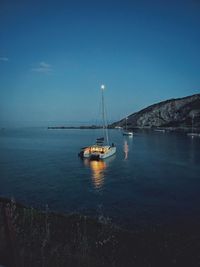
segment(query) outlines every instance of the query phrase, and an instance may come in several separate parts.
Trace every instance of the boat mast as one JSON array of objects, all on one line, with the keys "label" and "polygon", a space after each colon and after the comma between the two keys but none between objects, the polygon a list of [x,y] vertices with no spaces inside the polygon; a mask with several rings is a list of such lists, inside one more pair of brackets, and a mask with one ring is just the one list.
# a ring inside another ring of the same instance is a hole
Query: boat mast
[{"label": "boat mast", "polygon": [[101,85],[102,97],[102,112],[103,126],[103,130],[106,140],[108,146],[109,143],[108,133],[107,128],[106,118],[105,105],[104,94],[105,86],[103,85]]}]

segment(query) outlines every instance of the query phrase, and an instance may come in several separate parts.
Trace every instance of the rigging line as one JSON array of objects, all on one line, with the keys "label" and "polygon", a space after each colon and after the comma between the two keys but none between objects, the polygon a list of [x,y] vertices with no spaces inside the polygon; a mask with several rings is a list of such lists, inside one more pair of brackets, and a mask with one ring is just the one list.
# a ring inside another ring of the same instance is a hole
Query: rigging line
[{"label": "rigging line", "polygon": [[107,120],[106,116],[105,103],[104,94],[105,86],[103,85],[101,86],[102,94],[102,111],[103,127],[103,131],[106,138],[107,145],[109,145],[108,133],[107,126]]}]

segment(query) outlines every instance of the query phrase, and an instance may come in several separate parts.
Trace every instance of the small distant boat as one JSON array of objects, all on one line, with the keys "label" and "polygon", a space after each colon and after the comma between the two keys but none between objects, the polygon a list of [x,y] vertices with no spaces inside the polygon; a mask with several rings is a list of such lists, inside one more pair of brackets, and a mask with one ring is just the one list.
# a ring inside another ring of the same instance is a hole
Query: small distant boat
[{"label": "small distant boat", "polygon": [[158,132],[162,132],[165,133],[165,129],[154,129],[154,131]]},{"label": "small distant boat", "polygon": [[107,126],[105,109],[104,98],[104,94],[105,86],[103,85],[101,86],[102,96],[102,108],[103,132],[103,137],[97,138],[95,144],[87,147],[82,148],[79,154],[80,157],[84,158],[88,158],[92,160],[96,160],[108,158],[116,153],[116,147],[113,142],[112,145],[109,145],[108,131]]},{"label": "small distant boat", "polygon": [[195,133],[194,130],[194,125],[193,127],[194,123],[194,113],[192,116],[192,132],[186,134],[188,135],[188,136],[193,138],[194,137],[200,137],[200,133]]},{"label": "small distant boat", "polygon": [[193,137],[200,137],[200,133],[187,133],[188,136]]},{"label": "small distant boat", "polygon": [[126,119],[125,130],[121,133],[125,136],[133,136],[133,132],[132,131],[128,131],[127,128],[127,122],[128,118],[126,116]]},{"label": "small distant boat", "polygon": [[133,136],[133,132],[128,131],[124,131],[123,134],[125,136]]}]

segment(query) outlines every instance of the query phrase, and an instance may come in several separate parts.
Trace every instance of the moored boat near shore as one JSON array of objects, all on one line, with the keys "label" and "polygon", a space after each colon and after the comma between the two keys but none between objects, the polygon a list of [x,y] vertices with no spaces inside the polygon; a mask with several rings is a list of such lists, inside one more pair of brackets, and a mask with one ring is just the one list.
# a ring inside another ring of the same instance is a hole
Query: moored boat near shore
[{"label": "moored boat near shore", "polygon": [[113,155],[116,153],[116,148],[113,142],[111,146],[109,143],[108,131],[107,127],[106,114],[105,109],[104,94],[105,86],[103,85],[101,86],[102,96],[102,115],[103,127],[102,125],[103,133],[103,137],[97,138],[95,144],[81,149],[79,156],[85,158],[90,158],[91,160],[96,159],[94,160],[104,159]]},{"label": "moored boat near shore", "polygon": [[125,136],[133,136],[133,132],[127,129],[127,123],[128,117],[126,117],[125,129],[122,134]]}]

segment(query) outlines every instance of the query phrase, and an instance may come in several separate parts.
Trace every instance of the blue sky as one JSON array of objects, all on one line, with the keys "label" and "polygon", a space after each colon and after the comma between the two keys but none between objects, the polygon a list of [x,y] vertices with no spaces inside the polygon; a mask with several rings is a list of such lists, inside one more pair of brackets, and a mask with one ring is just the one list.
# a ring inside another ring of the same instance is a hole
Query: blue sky
[{"label": "blue sky", "polygon": [[140,109],[157,102],[171,98],[181,97],[200,92],[200,4],[199,0],[177,1],[154,1],[140,0],[108,1],[75,1],[20,1],[0,0],[0,118],[1,124],[26,123],[37,125],[50,122],[85,122],[95,121],[99,113],[100,87],[102,83],[106,85],[106,100],[109,120],[117,120]]}]

